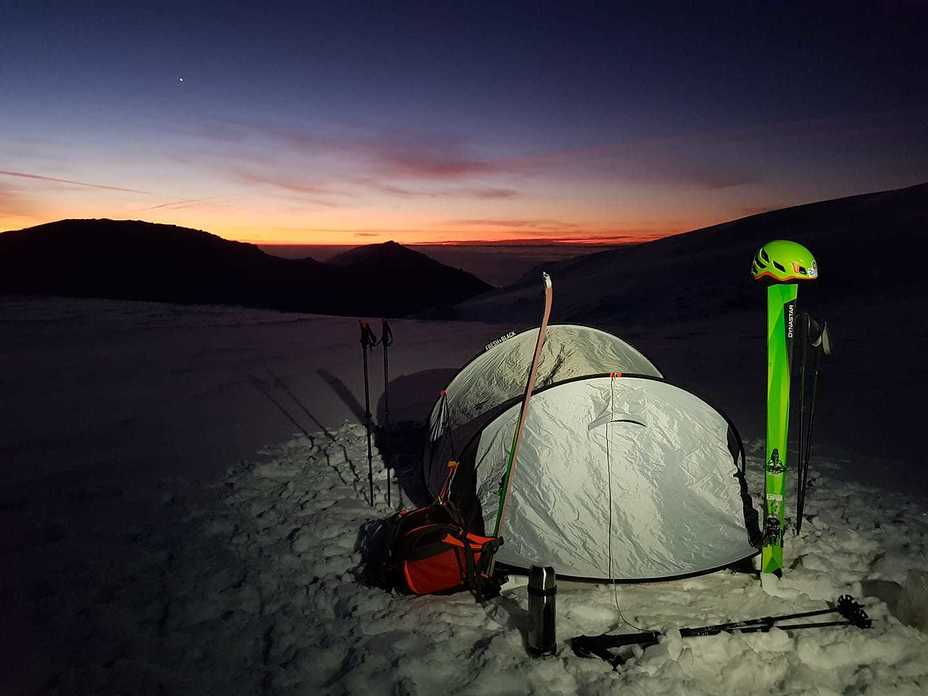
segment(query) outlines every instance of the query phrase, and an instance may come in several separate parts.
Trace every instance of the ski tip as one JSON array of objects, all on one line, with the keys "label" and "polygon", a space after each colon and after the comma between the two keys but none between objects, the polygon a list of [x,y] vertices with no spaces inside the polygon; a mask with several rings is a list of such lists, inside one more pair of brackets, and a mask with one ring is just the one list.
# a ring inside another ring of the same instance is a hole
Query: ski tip
[{"label": "ski tip", "polygon": [[552,286],[550,275],[545,272],[542,272],[542,274],[543,282],[546,288],[551,288]]}]

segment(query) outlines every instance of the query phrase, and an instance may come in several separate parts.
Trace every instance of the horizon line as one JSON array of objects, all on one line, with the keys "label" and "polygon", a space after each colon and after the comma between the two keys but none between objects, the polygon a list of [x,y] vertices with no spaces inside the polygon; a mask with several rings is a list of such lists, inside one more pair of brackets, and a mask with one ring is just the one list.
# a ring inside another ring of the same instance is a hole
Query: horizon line
[{"label": "horizon line", "polygon": [[415,246],[596,246],[611,247],[641,244],[685,233],[681,231],[632,239],[628,237],[535,239],[529,238],[482,240],[454,240],[432,241],[400,242],[392,239],[382,242],[357,242],[327,243],[275,241],[258,241],[243,239],[237,241],[254,244],[258,246],[321,247],[357,247],[392,242],[410,247]]},{"label": "horizon line", "polygon": [[[733,218],[720,220],[703,226],[643,235],[564,237],[540,239],[528,238],[481,240],[457,240],[398,242],[406,246],[561,246],[569,245],[597,247],[636,245],[711,228],[719,225],[730,224],[755,217],[818,204],[834,203],[851,199],[899,192],[928,186],[928,180],[904,186],[839,196],[835,198],[799,202],[775,208],[764,208]],[[90,217],[65,217],[32,224],[27,227],[0,230],[0,234],[27,230],[34,227],[72,220],[110,220],[120,222],[136,222],[185,228],[205,232],[229,241],[247,243],[257,246],[311,246],[322,247],[329,246],[356,247],[385,242],[312,243],[276,240],[262,241],[246,238],[227,237],[208,229],[189,227],[169,222],[157,222],[135,218]],[[55,180],[51,178],[0,170],[0,175]],[[61,179],[56,181],[101,188],[103,186]],[[125,191],[134,191],[115,187],[105,187]]]}]

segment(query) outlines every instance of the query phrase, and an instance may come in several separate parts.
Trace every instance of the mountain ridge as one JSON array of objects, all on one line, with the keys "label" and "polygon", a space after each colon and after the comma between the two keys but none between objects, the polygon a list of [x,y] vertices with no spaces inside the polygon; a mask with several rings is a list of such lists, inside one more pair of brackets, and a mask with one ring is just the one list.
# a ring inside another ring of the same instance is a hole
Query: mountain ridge
[{"label": "mountain ridge", "polygon": [[[762,213],[641,244],[631,245],[561,261],[546,267],[555,284],[554,318],[559,321],[589,322],[614,321],[641,323],[683,320],[695,314],[751,308],[757,303],[757,285],[749,275],[751,259],[762,243],[781,237],[806,244],[819,260],[820,279],[804,286],[803,294],[831,304],[867,289],[870,294],[903,298],[908,293],[925,294],[928,286],[919,281],[920,260],[928,251],[928,182],[909,187],[822,201]],[[530,273],[520,282],[465,301],[444,312],[444,316],[471,320],[534,321],[540,294],[537,277]]]},{"label": "mountain ridge", "polygon": [[0,293],[48,294],[175,302],[185,304],[203,303],[226,304],[331,314],[399,316],[450,303],[484,292],[491,287],[470,274],[443,265],[416,252],[418,265],[407,260],[402,268],[392,267],[388,257],[381,263],[369,263],[363,268],[319,262],[310,258],[295,260],[271,256],[252,244],[228,240],[202,230],[136,220],[100,219],[66,219],[33,227],[0,233]]}]

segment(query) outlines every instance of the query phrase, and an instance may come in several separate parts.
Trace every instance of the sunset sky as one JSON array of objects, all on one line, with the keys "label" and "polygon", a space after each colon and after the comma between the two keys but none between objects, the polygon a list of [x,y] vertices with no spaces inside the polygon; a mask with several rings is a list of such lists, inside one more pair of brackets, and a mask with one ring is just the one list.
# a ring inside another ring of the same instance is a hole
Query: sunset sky
[{"label": "sunset sky", "polygon": [[664,235],[793,204],[915,184],[928,180],[928,10],[925,2],[796,3],[787,11],[779,3],[685,4],[646,3],[651,9],[622,10],[622,3],[333,2],[150,2],[148,10],[129,9],[131,2],[0,0],[0,231],[68,217],[134,218],[205,229],[231,239],[288,243],[432,242],[481,239],[622,240]]}]

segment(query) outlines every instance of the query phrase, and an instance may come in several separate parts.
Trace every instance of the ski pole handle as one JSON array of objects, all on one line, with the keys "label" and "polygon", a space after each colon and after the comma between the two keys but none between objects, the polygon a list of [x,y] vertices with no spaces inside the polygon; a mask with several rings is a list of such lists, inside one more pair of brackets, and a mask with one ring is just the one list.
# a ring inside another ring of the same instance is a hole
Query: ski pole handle
[{"label": "ski pole handle", "polygon": [[360,330],[361,332],[360,341],[362,348],[372,348],[378,344],[378,340],[370,326],[370,325],[363,321],[359,320]]},{"label": "ski pole handle", "polygon": [[382,319],[382,326],[381,341],[384,346],[387,347],[391,345],[393,341],[392,331],[386,319]]}]

